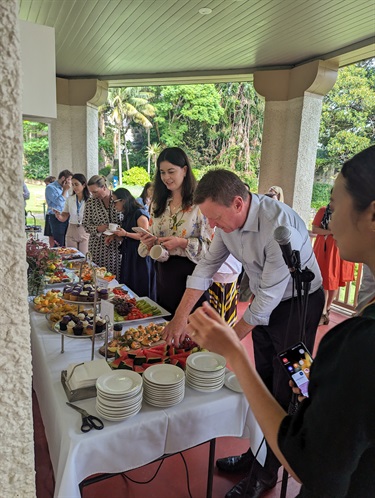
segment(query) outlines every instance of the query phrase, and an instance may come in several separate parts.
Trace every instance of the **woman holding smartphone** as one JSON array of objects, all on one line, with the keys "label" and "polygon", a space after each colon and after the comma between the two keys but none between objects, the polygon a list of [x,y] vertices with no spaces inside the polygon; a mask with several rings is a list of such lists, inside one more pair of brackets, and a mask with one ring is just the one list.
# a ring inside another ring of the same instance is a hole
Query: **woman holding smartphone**
[{"label": "woman holding smartphone", "polygon": [[[270,446],[282,464],[302,485],[298,498],[338,497],[343,498],[369,498],[375,495],[375,426],[374,422],[375,404],[375,299],[371,300],[359,316],[348,319],[328,332],[320,343],[316,357],[312,365],[308,390],[309,397],[304,399],[295,415],[288,415],[274,399],[260,379],[250,361],[244,348],[235,334],[207,304],[190,316],[189,333],[200,345],[225,356],[230,363],[242,386],[246,396]],[[349,261],[366,263],[375,275],[375,145],[358,154],[345,163],[335,182],[331,200],[332,214],[330,227],[342,257]]]},{"label": "woman holding smartphone", "polygon": [[82,174],[73,174],[71,183],[74,194],[68,197],[62,212],[55,210],[53,210],[56,217],[60,222],[65,222],[69,217],[69,223],[65,238],[65,245],[68,247],[73,247],[79,250],[82,254],[86,254],[88,250],[89,235],[85,230],[82,223],[86,201],[90,198],[90,193],[87,186],[87,182],[85,176]]},{"label": "woman holding smartphone", "polygon": [[[168,261],[155,261],[158,303],[172,313],[173,315],[181,299],[186,287],[186,279],[193,271],[197,262],[206,252],[212,239],[213,233],[206,218],[202,214],[198,206],[193,205],[193,194],[196,184],[187,155],[183,150],[177,147],[163,149],[157,160],[157,169],[155,177],[153,198],[151,205],[150,228],[151,235],[141,235],[139,253],[142,257],[148,256],[152,246],[161,244],[169,253]],[[208,299],[207,295],[201,300]]]},{"label": "woman holding smartphone", "polygon": [[[139,241],[141,236],[133,231],[132,227],[140,227],[147,231],[149,227],[148,219],[143,207],[139,204],[128,190],[124,188],[118,188],[113,194],[113,201],[118,212],[122,213],[123,217],[120,228],[113,234],[121,239],[121,244],[119,249],[122,256],[120,271],[120,282],[125,284],[139,296],[146,296],[155,301],[156,299],[156,286],[154,264],[150,257],[143,258],[139,256],[138,251]],[[111,240],[111,235],[107,240]]]}]

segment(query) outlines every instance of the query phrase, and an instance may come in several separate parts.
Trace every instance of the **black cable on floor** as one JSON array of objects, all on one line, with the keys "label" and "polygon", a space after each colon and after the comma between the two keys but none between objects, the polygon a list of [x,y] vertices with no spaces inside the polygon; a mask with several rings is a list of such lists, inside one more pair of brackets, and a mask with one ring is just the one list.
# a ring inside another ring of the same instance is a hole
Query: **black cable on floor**
[{"label": "black cable on floor", "polygon": [[190,498],[192,498],[192,496],[190,488],[190,483],[188,467],[184,456],[182,452],[179,452],[180,455],[183,461],[185,468],[187,484],[187,488],[188,492]]},{"label": "black cable on floor", "polygon": [[[145,481],[138,481],[129,477],[125,472],[120,474],[124,481],[128,480],[133,483],[138,484],[147,484],[151,482],[155,479],[159,472],[165,460],[166,459],[162,459],[159,465],[154,474],[149,480]],[[182,453],[183,452],[179,452],[184,464],[186,476],[187,486],[188,493],[190,498],[192,498],[192,496],[190,488],[190,483],[188,467],[185,458]]]},{"label": "black cable on floor", "polygon": [[162,459],[154,475],[147,481],[137,481],[129,477],[125,472],[123,473],[121,473],[121,475],[125,482],[126,478],[127,479],[132,482],[136,484],[147,484],[153,481],[159,472],[164,462],[164,459]]}]

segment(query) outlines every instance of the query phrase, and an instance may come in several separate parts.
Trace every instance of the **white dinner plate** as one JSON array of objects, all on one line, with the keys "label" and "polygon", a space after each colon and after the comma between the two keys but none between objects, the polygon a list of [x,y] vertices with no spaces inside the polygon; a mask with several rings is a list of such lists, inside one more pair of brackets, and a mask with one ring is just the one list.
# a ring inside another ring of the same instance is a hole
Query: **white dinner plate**
[{"label": "white dinner plate", "polygon": [[192,368],[199,371],[206,372],[220,370],[226,367],[226,361],[224,357],[218,354],[210,352],[198,352],[188,356],[187,361],[187,365]]},{"label": "white dinner plate", "polygon": [[97,387],[103,392],[116,395],[128,393],[133,391],[139,389],[142,384],[142,377],[138,373],[128,370],[121,370],[102,375],[97,379]]},{"label": "white dinner plate", "polygon": [[225,378],[224,383],[226,387],[234,391],[239,393],[243,393],[242,387],[241,386],[236,376],[233,372],[229,371],[225,376]]},{"label": "white dinner plate", "polygon": [[174,365],[162,364],[160,365],[154,365],[146,369],[143,374],[145,379],[151,383],[158,385],[173,385],[180,382],[184,379],[185,375],[181,368]]}]

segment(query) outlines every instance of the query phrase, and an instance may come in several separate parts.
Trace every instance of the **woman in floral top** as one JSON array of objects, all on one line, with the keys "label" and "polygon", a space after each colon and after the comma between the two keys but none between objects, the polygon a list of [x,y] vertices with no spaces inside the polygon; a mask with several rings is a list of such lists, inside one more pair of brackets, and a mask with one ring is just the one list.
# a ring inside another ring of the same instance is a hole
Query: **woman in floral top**
[{"label": "woman in floral top", "polygon": [[[209,246],[213,235],[213,231],[197,206],[192,204],[193,194],[196,184],[187,155],[181,148],[173,147],[162,151],[157,160],[157,170],[154,185],[154,192],[151,206],[150,229],[151,235],[142,235],[138,252],[144,258],[155,244],[161,244],[168,250],[170,257],[166,262],[156,262],[157,288],[157,299],[159,304],[173,314],[177,307],[186,288],[186,279],[193,271],[197,262],[203,257]],[[203,296],[197,307],[202,301],[207,300],[207,296]]]}]

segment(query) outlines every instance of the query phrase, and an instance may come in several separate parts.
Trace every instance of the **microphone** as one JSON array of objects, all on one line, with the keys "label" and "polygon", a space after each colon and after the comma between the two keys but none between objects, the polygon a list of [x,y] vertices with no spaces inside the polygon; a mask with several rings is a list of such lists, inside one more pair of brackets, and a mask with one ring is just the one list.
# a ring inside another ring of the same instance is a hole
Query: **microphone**
[{"label": "microphone", "polygon": [[291,272],[295,270],[297,261],[294,253],[292,250],[290,241],[291,239],[291,230],[284,226],[280,226],[274,230],[274,238],[279,245],[282,252],[283,258],[288,267]]}]

